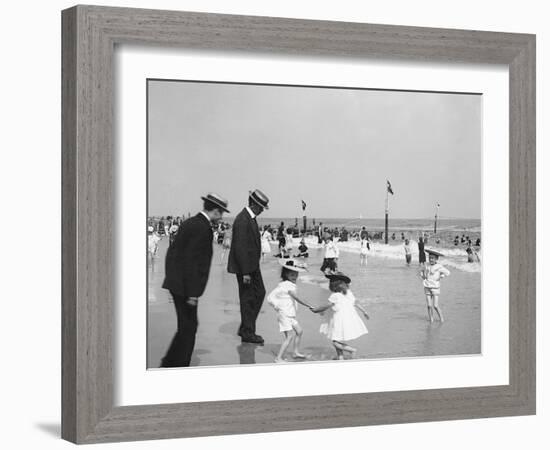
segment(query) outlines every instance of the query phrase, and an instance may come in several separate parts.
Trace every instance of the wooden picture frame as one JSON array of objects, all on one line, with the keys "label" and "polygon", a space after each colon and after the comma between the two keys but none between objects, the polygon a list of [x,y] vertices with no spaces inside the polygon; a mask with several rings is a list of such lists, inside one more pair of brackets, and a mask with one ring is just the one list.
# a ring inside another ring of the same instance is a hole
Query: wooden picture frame
[{"label": "wooden picture frame", "polygon": [[[89,6],[76,6],[62,12],[62,204],[63,208],[62,287],[62,438],[77,443],[87,443],[358,426],[380,424],[535,414],[535,39],[533,35],[335,22]],[[509,307],[509,385],[496,386],[247,400],[113,407],[113,336],[114,266],[112,254],[113,198],[113,55],[115,44],[132,43],[199,49],[255,51],[304,55],[328,55],[360,58],[373,57],[508,65],[509,71],[509,171],[510,250]]]}]

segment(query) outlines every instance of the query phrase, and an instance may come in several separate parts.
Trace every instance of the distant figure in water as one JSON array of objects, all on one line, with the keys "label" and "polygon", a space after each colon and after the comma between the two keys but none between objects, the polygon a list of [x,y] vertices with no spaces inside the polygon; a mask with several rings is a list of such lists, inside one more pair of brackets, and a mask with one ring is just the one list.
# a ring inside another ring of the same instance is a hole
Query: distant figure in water
[{"label": "distant figure in water", "polygon": [[267,224],[266,226],[265,224],[263,232],[261,236],[261,247],[262,261],[265,261],[265,255],[271,253],[270,239],[272,238],[272,237],[271,233]]},{"label": "distant figure in water", "polygon": [[423,266],[426,262],[426,255],[424,249],[425,248],[424,241],[423,236],[419,237],[418,245],[419,255],[419,265]]},{"label": "distant figure in water", "polygon": [[401,240],[405,240],[405,235],[402,231],[401,234]]},{"label": "distant figure in water", "polygon": [[291,228],[287,228],[285,238],[285,246],[286,254],[289,258],[293,248],[293,231]]},{"label": "distant figure in water", "polygon": [[395,233],[392,233],[391,238],[393,240],[397,239],[396,238],[396,237]]},{"label": "distant figure in water", "polygon": [[365,266],[366,268],[368,261],[368,253],[370,249],[370,243],[368,237],[361,239],[360,258],[360,266]]},{"label": "distant figure in water", "polygon": [[457,234],[454,239],[454,245],[457,246],[458,246],[459,242],[459,237]]},{"label": "distant figure in water", "polygon": [[403,245],[404,247],[406,263],[408,265],[410,265],[412,258],[411,248],[409,239],[405,239],[405,241]]},{"label": "distant figure in water", "polygon": [[467,257],[467,262],[469,263],[473,263],[474,261],[474,253],[471,247],[471,245],[468,245],[466,249]]},{"label": "distant figure in water", "polygon": [[295,255],[295,257],[309,258],[308,248],[306,244],[304,239],[302,238],[300,242],[300,244],[298,248],[298,254]]},{"label": "distant figure in water", "polygon": [[475,244],[476,247],[480,247],[481,243],[481,242],[480,238],[477,238]]},{"label": "distant figure in water", "polygon": [[171,245],[174,241],[177,234],[179,227],[175,220],[169,228],[169,245]]},{"label": "distant figure in water", "polygon": [[340,242],[347,242],[348,240],[349,233],[344,226],[342,229],[341,235]]},{"label": "distant figure in water", "polygon": [[277,232],[277,239],[279,243],[279,253],[282,254],[283,250],[285,247],[286,243],[284,229],[284,222],[281,222]]},{"label": "distant figure in water", "polygon": [[438,262],[439,258],[442,254],[434,250],[427,249],[429,264],[422,269],[420,273],[422,279],[426,298],[429,320],[433,323],[434,319],[433,310],[435,309],[440,321],[445,322],[439,305],[440,287],[440,279],[450,275],[450,271]]},{"label": "distant figure in water", "polygon": [[151,264],[152,269],[154,272],[154,265],[155,259],[158,249],[158,244],[161,239],[159,235],[154,231],[154,226],[148,226],[148,260]]},{"label": "distant figure in water", "polygon": [[220,257],[221,261],[223,262],[226,254],[231,247],[232,236],[232,232],[230,228],[230,225],[227,225],[227,229],[224,231],[224,235],[222,243],[222,251]]},{"label": "distant figure in water", "polygon": [[335,272],[337,269],[337,260],[339,256],[339,250],[333,240],[331,236],[326,236],[324,240],[324,249],[325,253],[323,263],[320,269],[324,274]]}]

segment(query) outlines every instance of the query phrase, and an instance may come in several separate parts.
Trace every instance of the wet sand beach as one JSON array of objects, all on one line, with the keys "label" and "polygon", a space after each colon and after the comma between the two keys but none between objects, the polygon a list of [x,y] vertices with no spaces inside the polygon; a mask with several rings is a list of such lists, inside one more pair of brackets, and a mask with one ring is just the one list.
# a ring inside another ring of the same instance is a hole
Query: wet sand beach
[{"label": "wet sand beach", "polygon": [[[448,265],[451,276],[442,280],[440,303],[445,317],[445,323],[436,322],[432,324],[427,320],[426,304],[416,256],[411,266],[406,266],[404,259],[381,257],[375,252],[369,257],[367,267],[360,267],[358,253],[343,250],[340,254],[339,268],[352,278],[351,289],[360,303],[368,310],[371,319],[365,322],[370,333],[350,343],[358,349],[357,358],[390,358],[479,354],[481,350],[481,271],[467,271]],[[242,344],[236,333],[240,322],[240,314],[236,278],[226,270],[227,259],[221,263],[221,246],[214,244],[214,254],[208,286],[199,304],[199,327],[191,366],[197,366],[272,363],[282,341],[275,312],[265,301],[257,321],[257,332],[264,337],[266,345]],[[147,363],[149,368],[156,368],[169,345],[176,328],[176,313],[169,292],[161,288],[164,275],[164,258],[169,239],[163,237],[153,267],[149,267]],[[298,312],[298,320],[303,328],[302,351],[313,361],[332,360],[335,354],[332,344],[318,331],[323,318],[300,306]],[[309,272],[301,275],[297,285],[299,294],[312,305],[324,303],[330,294],[327,283],[319,269],[322,263],[323,249],[310,247],[310,256],[307,261]],[[261,265],[267,293],[279,283],[280,267],[273,255],[277,247],[272,244],[272,252]],[[287,359],[292,362],[289,351]],[[400,250],[392,248],[397,254]]]}]

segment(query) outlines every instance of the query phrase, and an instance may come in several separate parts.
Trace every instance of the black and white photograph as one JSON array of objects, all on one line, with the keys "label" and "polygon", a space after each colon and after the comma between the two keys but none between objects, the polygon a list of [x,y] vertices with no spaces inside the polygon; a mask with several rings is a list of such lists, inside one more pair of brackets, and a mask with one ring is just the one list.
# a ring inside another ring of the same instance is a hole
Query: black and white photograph
[{"label": "black and white photograph", "polygon": [[147,368],[286,363],[364,359],[472,355],[481,354],[481,270],[482,266],[481,179],[482,94],[430,92],[148,79],[147,84],[148,181],[147,236],[148,303]]}]

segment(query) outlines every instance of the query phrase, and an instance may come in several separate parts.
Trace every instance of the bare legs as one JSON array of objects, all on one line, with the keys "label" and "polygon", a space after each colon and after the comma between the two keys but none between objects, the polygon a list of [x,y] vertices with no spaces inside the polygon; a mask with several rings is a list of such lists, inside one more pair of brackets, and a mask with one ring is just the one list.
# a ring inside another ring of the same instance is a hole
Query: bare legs
[{"label": "bare legs", "polygon": [[294,329],[295,334],[294,341],[294,347],[293,356],[296,358],[305,358],[305,355],[300,352],[300,345],[303,333],[303,329],[301,327],[298,323],[295,323],[293,327]]},{"label": "bare legs", "polygon": [[276,364],[277,363],[286,362],[283,357],[283,356],[294,337],[294,335],[293,331],[284,331],[284,334],[285,338],[275,359]]},{"label": "bare legs", "polygon": [[440,308],[438,303],[439,297],[438,295],[433,295],[433,306],[441,322],[444,322],[444,319]]},{"label": "bare legs", "polygon": [[337,359],[340,360],[344,360],[344,352],[348,352],[349,354],[352,359],[355,355],[357,349],[348,345],[343,342],[333,340],[332,342],[334,346],[337,353]]},{"label": "bare legs", "polygon": [[433,311],[435,310],[440,321],[444,322],[443,315],[438,303],[439,299],[439,295],[430,294],[426,294],[426,299],[429,319],[433,324],[434,320],[434,316]]},{"label": "bare legs", "polygon": [[289,331],[284,331],[285,338],[283,342],[275,359],[275,362],[279,363],[286,362],[283,356],[293,341],[293,358],[305,358],[305,355],[300,352],[300,347],[301,339],[303,334],[303,330],[299,324],[295,323],[293,326],[293,330]]}]

